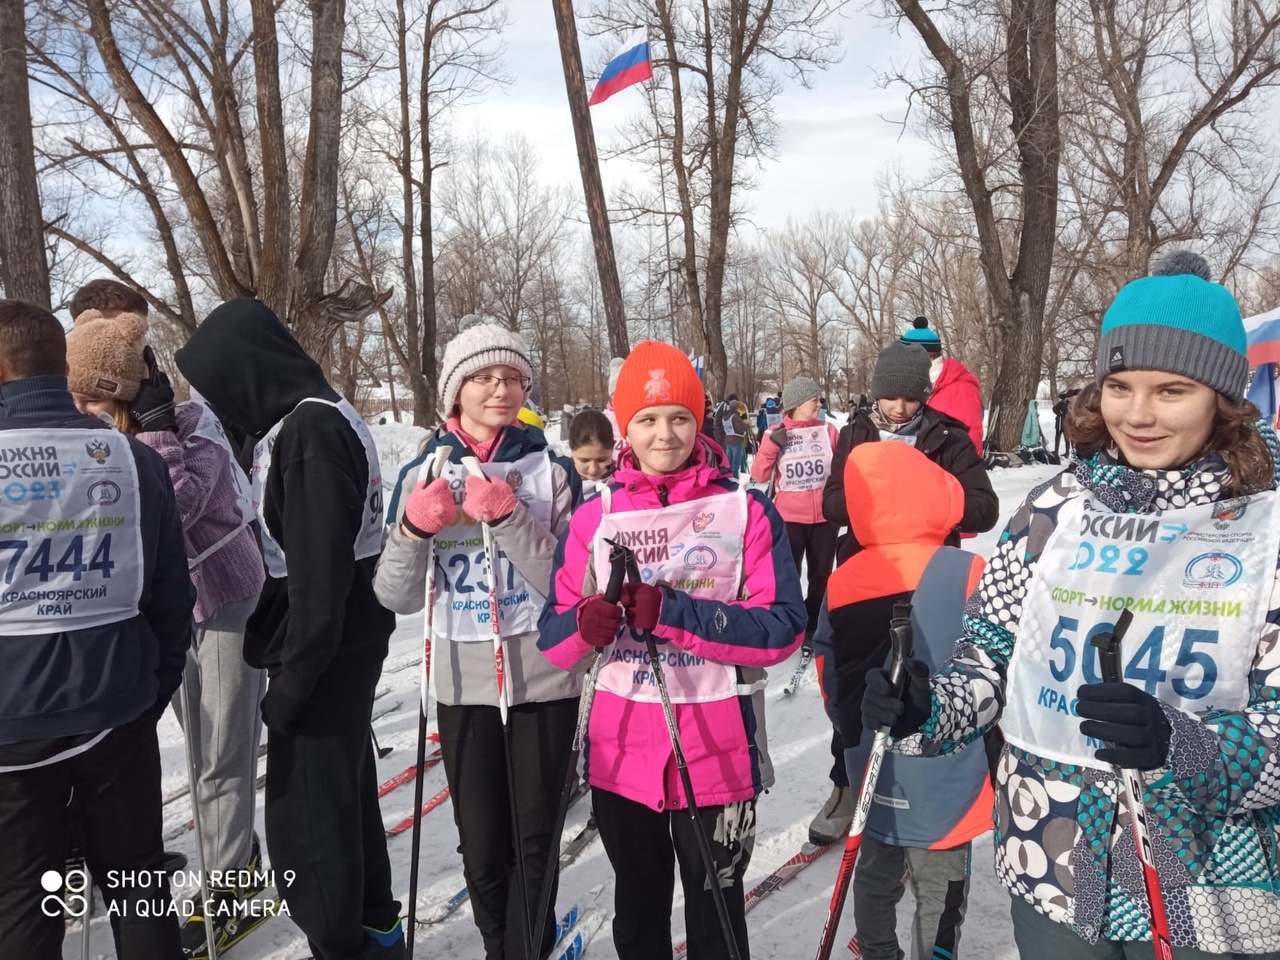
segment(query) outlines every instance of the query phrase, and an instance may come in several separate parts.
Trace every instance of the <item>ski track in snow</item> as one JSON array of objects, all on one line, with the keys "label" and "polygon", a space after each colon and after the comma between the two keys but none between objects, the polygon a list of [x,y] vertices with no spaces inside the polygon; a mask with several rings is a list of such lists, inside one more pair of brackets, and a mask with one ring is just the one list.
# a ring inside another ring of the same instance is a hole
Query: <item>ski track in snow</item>
[{"label": "ski track in snow", "polygon": [[[766,695],[770,750],[778,781],[759,801],[757,843],[744,881],[747,890],[796,853],[807,838],[807,825],[829,793],[829,730],[812,670],[793,696],[783,698],[782,689],[799,659],[799,652],[770,672],[771,683]],[[808,956],[816,949],[841,857],[832,854],[814,863],[749,915],[750,955],[758,960]],[[975,840],[971,888],[961,945],[964,957],[1015,960],[1008,896],[994,875],[991,833]],[[424,915],[453,895],[465,882],[449,803],[429,815],[423,822],[418,916]],[[384,675],[378,688],[389,686],[388,700],[400,699],[404,705],[375,724],[380,743],[395,750],[378,764],[378,782],[383,782],[414,762],[419,671],[415,668]],[[468,904],[439,925],[418,929],[417,952],[423,956],[481,960],[484,951]],[[1062,468],[1037,466],[992,471],[992,481],[1001,503],[1001,521],[994,530],[964,544],[967,549],[989,556],[1006,521],[1030,489]],[[227,955],[234,960],[296,960],[310,954],[305,938],[289,918],[271,920]],[[598,839],[562,874],[556,915],[601,884],[612,886],[612,871]],[[186,780],[181,730],[169,711],[158,726],[166,791]],[[401,617],[390,644],[388,664],[406,663],[419,655],[423,624],[421,616]],[[396,893],[406,908],[411,843],[409,833],[389,840]],[[392,825],[411,812],[413,793],[409,783],[382,799],[383,822]],[[90,957],[113,957],[110,932],[99,898],[91,928]],[[832,957],[848,959],[845,945],[854,932],[851,899],[846,905]],[[912,899],[908,890],[898,908],[899,944],[909,952]],[[617,958],[606,929],[596,936],[586,954],[592,960]],[[165,807],[165,830],[190,817],[190,802],[185,798]],[[580,802],[567,816],[563,836],[572,837],[585,823],[590,805]],[[672,922],[673,942],[684,940],[683,899],[677,878]],[[68,960],[80,958],[80,928],[69,927],[62,954]],[[413,451],[399,426],[394,437],[402,442],[383,468],[408,460]],[[170,845],[188,855],[192,871],[196,869],[195,839],[189,832]],[[444,787],[444,771],[438,766],[426,774],[424,797]],[[257,831],[263,836],[260,793]],[[372,427],[382,446],[381,427]]]}]

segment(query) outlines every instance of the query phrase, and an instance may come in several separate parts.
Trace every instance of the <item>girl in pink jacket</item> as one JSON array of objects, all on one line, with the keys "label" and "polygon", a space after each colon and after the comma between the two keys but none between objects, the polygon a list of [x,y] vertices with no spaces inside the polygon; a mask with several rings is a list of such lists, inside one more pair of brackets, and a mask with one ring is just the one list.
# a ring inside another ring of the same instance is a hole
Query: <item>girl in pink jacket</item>
[{"label": "girl in pink jacket", "polygon": [[788,382],[782,391],[783,421],[761,437],[760,449],[751,467],[751,479],[756,483],[772,482],[775,506],[785,523],[796,571],[807,557],[808,571],[806,644],[810,644],[818,621],[818,614],[835,561],[837,528],[825,521],[822,512],[822,496],[838,437],[837,427],[819,418],[821,403],[820,386],[810,378],[798,377]]},{"label": "girl in pink jacket", "polygon": [[[685,920],[691,960],[728,957],[673,757],[661,702],[642,635],[650,630],[656,640],[701,817],[714,851],[718,875],[739,947],[747,954],[742,882],[755,833],[755,800],[762,787],[759,705],[752,695],[764,681],[762,668],[785,661],[803,639],[805,611],[783,523],[764,496],[743,490],[723,472],[715,446],[699,436],[704,407],[702,386],[687,358],[671,345],[646,340],[634,349],[620,372],[613,403],[628,442],[609,488],[577,509],[558,548],[551,594],[541,616],[539,645],[551,662],[565,669],[586,669],[599,651],[601,663],[582,756],[600,833],[616,875],[614,938],[619,960],[642,960],[672,955],[670,915],[677,862],[685,895]],[[619,605],[599,596],[608,577],[608,538],[634,549],[644,582],[626,585]]]}]

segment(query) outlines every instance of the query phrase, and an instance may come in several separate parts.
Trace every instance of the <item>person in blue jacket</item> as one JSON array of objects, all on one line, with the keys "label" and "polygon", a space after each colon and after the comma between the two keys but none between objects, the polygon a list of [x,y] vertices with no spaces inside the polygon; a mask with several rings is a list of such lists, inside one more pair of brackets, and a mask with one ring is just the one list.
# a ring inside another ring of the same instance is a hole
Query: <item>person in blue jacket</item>
[{"label": "person in blue jacket", "polygon": [[182,525],[164,459],[144,444],[77,410],[67,385],[66,343],[62,326],[50,312],[31,303],[0,299],[0,653],[0,902],[0,958],[60,960],[66,912],[82,916],[89,894],[86,878],[69,873],[62,887],[68,838],[68,800],[76,794],[84,829],[84,854],[108,907],[119,960],[182,960],[178,921],[170,900],[162,844],[161,761],[155,726],[179,685],[191,635],[195,592],[189,579]]}]

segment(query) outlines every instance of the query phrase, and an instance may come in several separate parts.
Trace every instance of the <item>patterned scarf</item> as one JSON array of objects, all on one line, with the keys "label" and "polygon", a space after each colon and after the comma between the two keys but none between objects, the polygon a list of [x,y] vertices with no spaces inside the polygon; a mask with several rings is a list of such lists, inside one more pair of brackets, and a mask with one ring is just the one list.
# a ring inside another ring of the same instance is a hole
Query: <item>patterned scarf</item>
[{"label": "patterned scarf", "polygon": [[[1141,513],[1179,508],[1218,500],[1230,477],[1229,467],[1220,453],[1210,453],[1185,468],[1174,470],[1137,470],[1120,463],[1109,450],[1103,450],[1091,457],[1077,460],[1073,469],[1076,479],[1112,511]],[[1253,425],[1266,441],[1276,467],[1273,485],[1280,481],[1280,443],[1273,428],[1263,420]]]},{"label": "patterned scarf", "polygon": [[874,425],[880,430],[904,436],[913,436],[917,434],[921,426],[923,412],[925,408],[923,404],[911,419],[902,423],[896,423],[883,416],[877,403],[872,403],[870,411],[870,416]]}]

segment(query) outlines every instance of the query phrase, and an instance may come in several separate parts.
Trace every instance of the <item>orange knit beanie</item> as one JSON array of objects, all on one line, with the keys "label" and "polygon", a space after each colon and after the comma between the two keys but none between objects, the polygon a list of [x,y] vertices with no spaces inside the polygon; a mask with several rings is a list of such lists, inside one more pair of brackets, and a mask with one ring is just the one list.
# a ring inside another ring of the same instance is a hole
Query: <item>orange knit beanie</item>
[{"label": "orange knit beanie", "polygon": [[705,409],[705,396],[702,384],[688,358],[673,345],[649,340],[637,344],[627,357],[619,372],[612,399],[619,426],[624,435],[632,418],[646,407],[674,404],[689,408],[701,430]]}]

